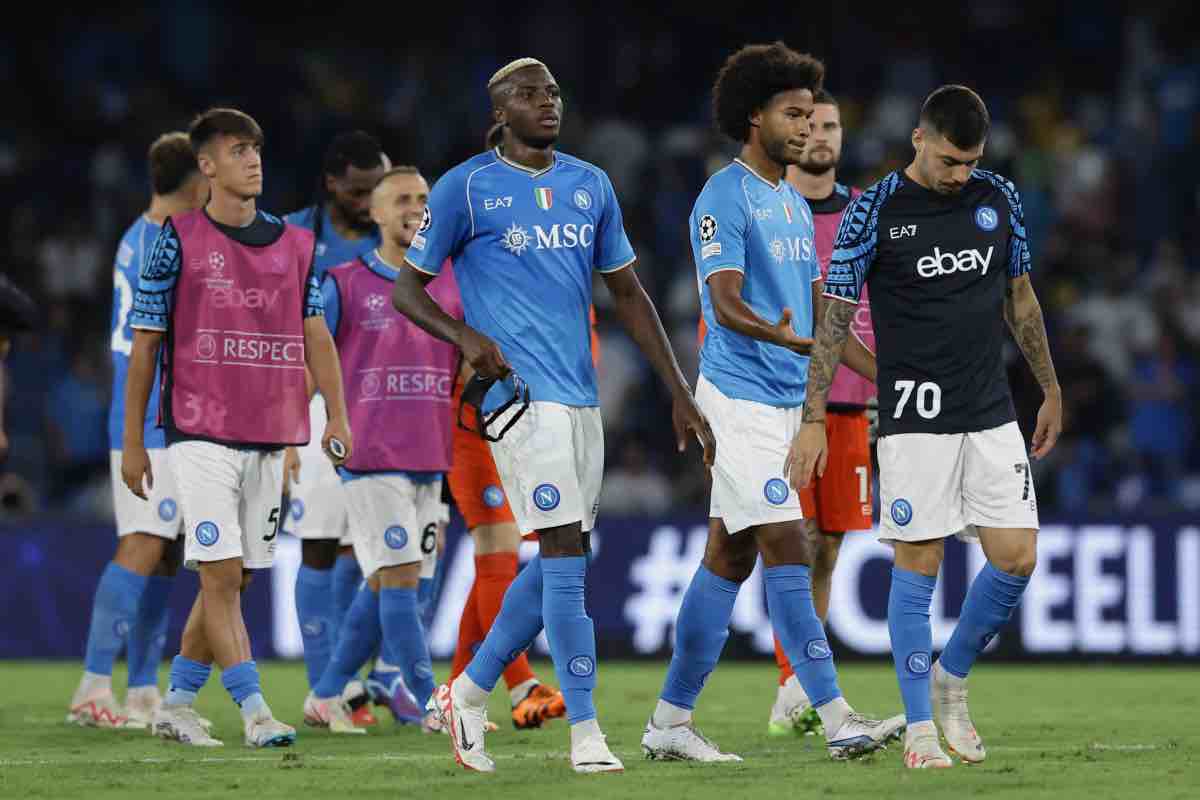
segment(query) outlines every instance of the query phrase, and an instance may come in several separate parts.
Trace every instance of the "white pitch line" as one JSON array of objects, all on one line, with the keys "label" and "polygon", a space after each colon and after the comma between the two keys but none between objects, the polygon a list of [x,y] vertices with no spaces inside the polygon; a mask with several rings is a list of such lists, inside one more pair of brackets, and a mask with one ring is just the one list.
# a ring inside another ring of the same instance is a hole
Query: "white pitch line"
[{"label": "white pitch line", "polygon": [[[453,758],[450,754],[413,753],[343,755],[324,755],[293,751],[277,751],[277,755],[210,756],[194,759],[175,757],[114,758],[110,759],[22,759],[0,760],[0,768],[16,767],[69,766],[73,765],[86,766],[129,764],[165,764],[176,765],[199,764],[266,763],[278,765],[294,763],[298,768],[309,762],[379,762],[419,763],[448,762]],[[1086,744],[1046,746],[989,746],[989,751],[1021,753],[1039,752],[1062,753],[1084,750],[1126,753],[1171,749],[1171,745],[1157,744],[1108,744],[1095,742]],[[569,759],[569,753],[562,751],[536,751],[528,754],[491,754],[494,760],[500,761]],[[635,759],[643,754],[639,751],[618,751],[614,753],[625,759]],[[284,760],[287,752],[294,752],[298,756],[293,763]],[[769,755],[776,755],[781,751],[772,751]]]}]

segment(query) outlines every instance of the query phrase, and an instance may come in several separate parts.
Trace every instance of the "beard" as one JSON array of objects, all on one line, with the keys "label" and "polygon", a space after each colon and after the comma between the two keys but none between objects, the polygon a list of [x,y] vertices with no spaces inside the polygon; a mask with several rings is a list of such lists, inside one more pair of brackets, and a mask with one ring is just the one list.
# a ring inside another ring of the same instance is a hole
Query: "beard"
[{"label": "beard", "polygon": [[[832,157],[825,161],[818,161],[808,158],[806,153],[805,159],[799,162],[797,166],[803,171],[808,174],[816,176],[820,176],[836,169],[840,161],[840,157]],[[832,156],[832,151],[826,148],[822,148],[828,151]]]},{"label": "beard", "polygon": [[521,144],[532,149],[543,150],[553,146],[558,141],[559,135],[534,134],[530,135],[523,134],[511,129],[513,137],[518,140]]}]

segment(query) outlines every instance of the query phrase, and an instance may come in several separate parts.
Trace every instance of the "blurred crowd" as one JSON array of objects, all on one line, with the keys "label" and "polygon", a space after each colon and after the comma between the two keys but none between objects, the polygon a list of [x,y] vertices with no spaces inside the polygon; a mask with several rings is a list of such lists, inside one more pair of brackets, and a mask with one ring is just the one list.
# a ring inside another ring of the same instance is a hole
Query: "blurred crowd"
[{"label": "blurred crowd", "polygon": [[[685,10],[547,5],[528,9],[425,9],[418,31],[401,19],[289,15],[168,0],[148,10],[96,11],[48,26],[36,47],[9,31],[0,60],[0,96],[13,112],[0,126],[0,268],[42,304],[43,327],[17,340],[7,364],[5,419],[11,449],[0,480],[0,514],[65,513],[105,516],[110,508],[107,428],[112,262],[117,240],[149,199],[144,154],[153,138],[213,104],[233,104],[256,116],[266,132],[264,209],[283,214],[310,203],[324,146],[337,131],[360,127],[378,135],[394,162],[417,164],[430,179],[480,149],[489,121],[484,82],[498,64],[527,53],[547,61],[563,86],[567,109],[561,148],[603,166],[613,179],[639,261],[639,274],[657,303],[687,375],[695,377],[698,299],[685,220],[704,180],[736,151],[710,129],[708,88],[723,57],[742,43],[780,38],[827,61],[827,87],[840,99],[846,136],[840,179],[863,186],[909,161],[909,138],[923,97],[941,82],[968,82],[987,100],[994,122],[983,165],[1013,178],[1022,193],[1039,292],[1065,397],[1065,431],[1055,454],[1036,468],[1042,512],[1162,512],[1200,508],[1200,450],[1195,432],[1200,405],[1200,41],[1194,4],[1128,14],[1124,3],[1018,4],[971,0],[937,15],[814,8],[716,21]],[[676,454],[667,397],[612,316],[601,283],[597,292],[602,349],[600,387],[607,432],[606,512],[652,514],[703,508],[706,489],[696,453]],[[1010,372],[1022,428],[1030,433],[1041,395],[1015,347],[1009,346]]]}]

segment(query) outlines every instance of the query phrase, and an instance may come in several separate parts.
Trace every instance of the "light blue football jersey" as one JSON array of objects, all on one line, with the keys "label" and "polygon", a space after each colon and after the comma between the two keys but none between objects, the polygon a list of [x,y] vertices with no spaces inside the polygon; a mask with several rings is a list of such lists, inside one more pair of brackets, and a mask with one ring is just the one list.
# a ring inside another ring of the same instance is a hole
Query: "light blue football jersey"
[{"label": "light blue football jersey", "polygon": [[783,347],[757,340],[721,326],[716,320],[707,278],[722,270],[736,270],[744,275],[742,298],[761,317],[773,323],[778,321],[784,308],[792,309],[792,327],[800,337],[813,337],[813,311],[812,282],[822,279],[814,245],[815,234],[811,211],[804,197],[784,180],[773,184],[738,159],[709,178],[697,199],[690,218],[690,232],[706,334],[700,353],[700,373],[727,397],[753,401],[777,407],[795,407],[804,403],[809,359]]},{"label": "light blue football jersey", "polygon": [[[111,317],[112,390],[108,425],[110,449],[122,450],[125,412],[125,385],[132,347],[133,333],[131,316],[141,269],[159,234],[162,227],[142,215],[130,226],[121,238],[114,264],[113,302]],[[148,449],[165,447],[164,431],[156,425],[159,402],[161,362],[157,362],[152,390],[144,418],[144,443]]]},{"label": "light blue football jersey", "polygon": [[[599,167],[562,153],[555,153],[553,165],[537,172],[506,160],[495,150],[477,156],[445,173],[432,188],[424,222],[405,259],[422,273],[437,274],[448,257],[452,260],[461,292],[467,324],[492,338],[515,371],[529,386],[532,399],[574,406],[598,406],[596,377],[591,354],[589,311],[591,305],[593,271],[615,272],[633,263],[635,256],[624,229],[621,212],[610,179]],[[485,410],[494,409],[504,398],[504,390],[498,385],[485,401]]]},{"label": "light blue football jersey", "polygon": [[[321,281],[329,268],[343,264],[368,253],[381,245],[381,239],[377,228],[371,234],[359,239],[347,239],[342,237],[333,226],[327,207],[321,207],[320,232],[315,245],[313,265],[317,280]],[[316,231],[318,207],[313,205],[285,215],[284,220],[288,223]]]}]

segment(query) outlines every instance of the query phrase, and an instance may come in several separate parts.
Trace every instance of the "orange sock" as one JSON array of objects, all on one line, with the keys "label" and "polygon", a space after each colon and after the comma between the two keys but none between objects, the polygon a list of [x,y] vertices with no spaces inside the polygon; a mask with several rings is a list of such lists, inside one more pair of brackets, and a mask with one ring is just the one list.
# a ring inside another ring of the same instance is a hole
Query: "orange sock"
[{"label": "orange sock", "polygon": [[[479,624],[484,632],[489,630],[500,611],[505,592],[516,577],[519,566],[517,553],[494,553],[475,557],[476,573],[475,586]],[[529,664],[527,656],[523,653],[507,667],[503,674],[506,685],[510,689],[528,680],[536,677]]]},{"label": "orange sock", "polygon": [[473,657],[476,646],[481,643],[487,632],[479,627],[477,580],[472,587],[464,607],[461,618],[456,648],[453,659],[450,680],[452,681],[463,672]]},{"label": "orange sock", "polygon": [[779,685],[782,686],[786,683],[787,679],[792,676],[794,672],[777,636],[774,640],[776,662],[779,668],[780,673],[779,678]]}]

